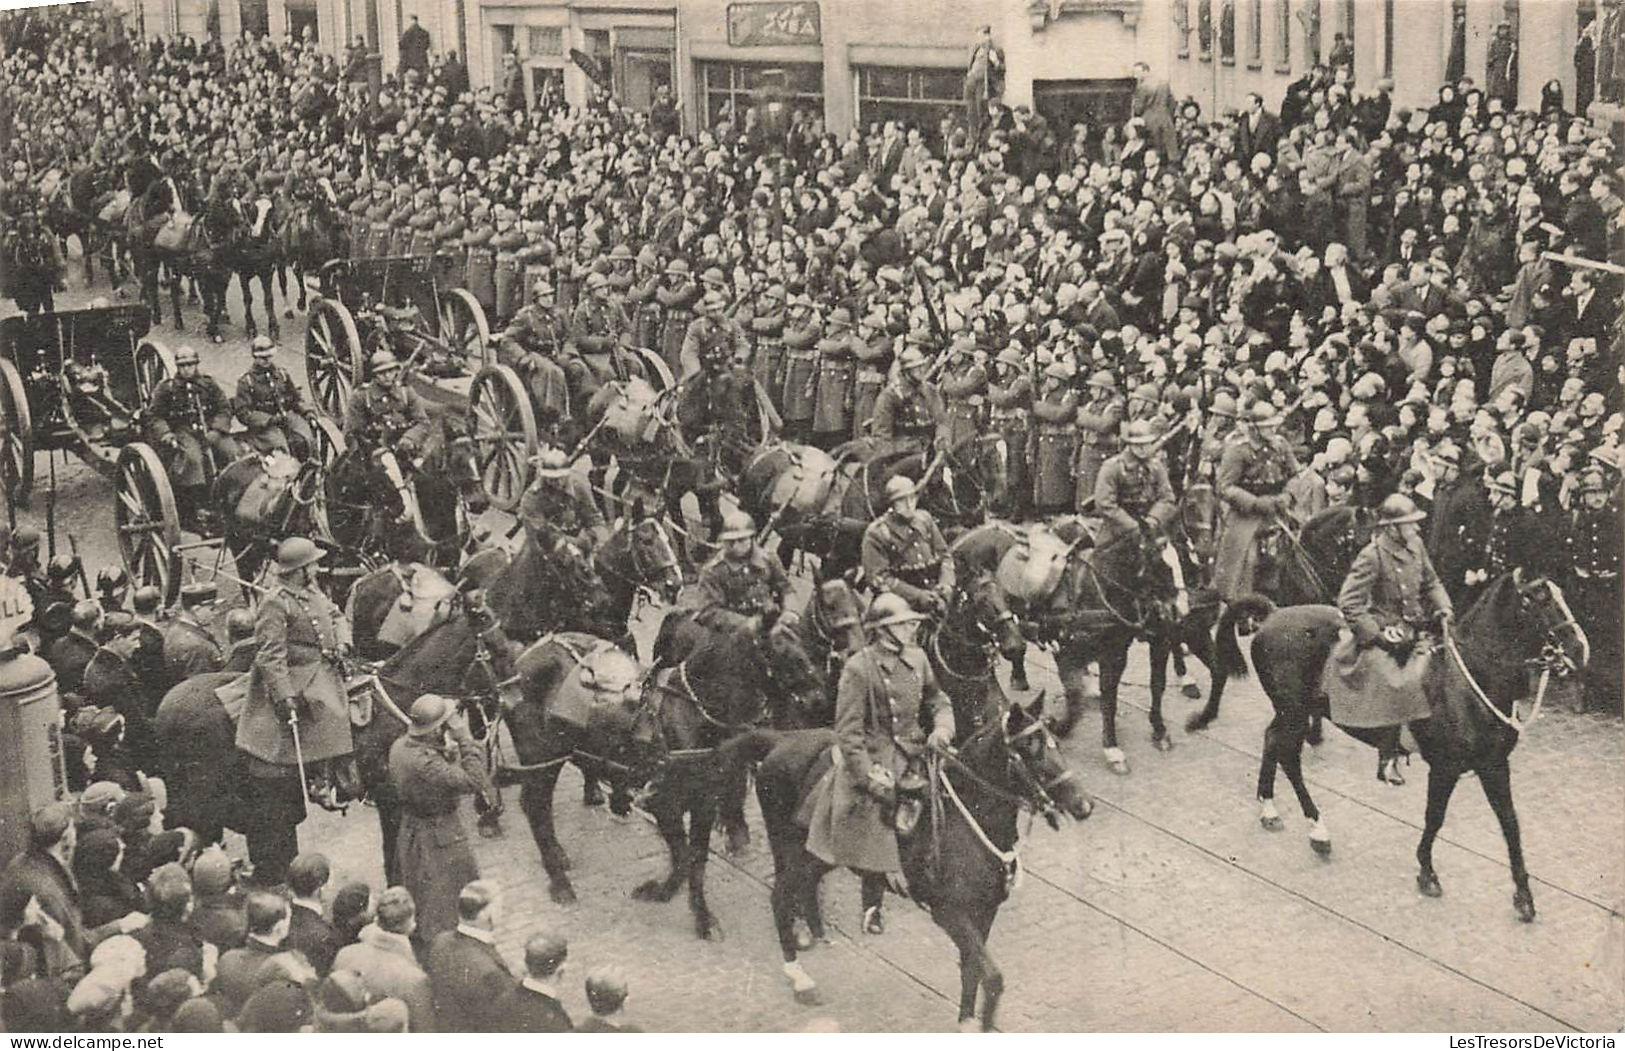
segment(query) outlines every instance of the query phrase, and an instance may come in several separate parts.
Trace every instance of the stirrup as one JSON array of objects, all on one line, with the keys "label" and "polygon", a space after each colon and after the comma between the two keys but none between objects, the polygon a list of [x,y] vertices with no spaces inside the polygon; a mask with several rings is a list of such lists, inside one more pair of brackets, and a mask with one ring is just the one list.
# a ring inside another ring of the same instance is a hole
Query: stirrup
[{"label": "stirrup", "polygon": [[923,801],[914,795],[898,799],[894,820],[894,827],[899,839],[906,839],[915,831],[923,810]]}]

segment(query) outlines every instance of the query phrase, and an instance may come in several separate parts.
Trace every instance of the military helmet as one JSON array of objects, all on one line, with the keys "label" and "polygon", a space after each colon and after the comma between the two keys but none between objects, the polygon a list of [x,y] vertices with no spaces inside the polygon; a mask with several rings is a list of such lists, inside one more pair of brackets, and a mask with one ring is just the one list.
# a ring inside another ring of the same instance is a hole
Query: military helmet
[{"label": "military helmet", "polygon": [[1251,408],[1249,412],[1249,419],[1257,427],[1273,427],[1279,425],[1281,421],[1279,414],[1274,405],[1267,401],[1258,401]]},{"label": "military helmet", "polygon": [[1384,499],[1378,509],[1378,526],[1392,526],[1421,521],[1426,517],[1425,512],[1419,509],[1411,498],[1402,493],[1393,493]]},{"label": "military helmet", "polygon": [[199,356],[196,349],[188,345],[181,345],[174,353],[174,360],[177,367],[188,364],[198,364]]},{"label": "military helmet", "polygon": [[905,347],[898,359],[899,368],[903,371],[910,372],[916,369],[930,366],[930,359],[916,346],[911,344]]},{"label": "military helmet", "polygon": [[755,525],[750,515],[740,510],[735,510],[725,515],[722,521],[722,527],[717,536],[718,541],[726,541],[740,539],[753,539],[755,535]]},{"label": "military helmet", "polygon": [[156,612],[162,604],[162,592],[154,585],[144,585],[135,589],[131,596],[132,609],[138,614],[151,614]]},{"label": "military helmet", "polygon": [[269,337],[261,335],[254,339],[251,346],[251,353],[256,358],[268,358],[274,355],[275,351],[274,343]]},{"label": "military helmet", "polygon": [[1155,442],[1159,439],[1154,428],[1150,422],[1145,420],[1135,420],[1129,422],[1124,428],[1123,441],[1129,445],[1150,444]]},{"label": "military helmet", "polygon": [[425,693],[414,702],[409,711],[410,724],[409,731],[416,736],[431,733],[446,723],[455,712],[455,705],[446,697],[433,693]]},{"label": "military helmet", "polygon": [[78,559],[69,555],[57,555],[50,559],[47,570],[48,579],[54,584],[63,584],[71,580],[78,571],[79,567]]},{"label": "military helmet", "polygon": [[560,449],[549,447],[539,452],[533,461],[537,469],[537,475],[541,478],[560,478],[568,476],[571,470],[566,453]]},{"label": "military helmet", "polygon": [[225,624],[228,642],[234,642],[251,638],[255,635],[254,614],[249,610],[242,608],[236,608],[229,611],[226,617]]},{"label": "military helmet", "polygon": [[1227,392],[1219,392],[1213,399],[1210,409],[1211,416],[1233,419],[1237,417],[1238,406],[1235,397]]},{"label": "military helmet", "polygon": [[888,479],[884,487],[885,500],[888,507],[896,503],[905,497],[917,495],[920,487],[911,479],[899,474]]},{"label": "military helmet", "polygon": [[1100,369],[1091,374],[1086,384],[1091,387],[1112,391],[1116,391],[1116,381],[1112,372],[1105,369]]},{"label": "military helmet", "polygon": [[591,292],[608,286],[609,282],[608,278],[602,273],[593,272],[588,275],[584,283],[585,290]]},{"label": "military helmet", "polygon": [[903,597],[891,592],[886,592],[876,597],[865,612],[864,623],[865,628],[876,628],[898,623],[917,622],[925,619],[924,615],[915,611]]},{"label": "military helmet", "polygon": [[308,538],[296,536],[282,541],[277,550],[277,560],[278,570],[283,573],[290,573],[320,561],[324,556],[321,550]]},{"label": "military helmet", "polygon": [[706,292],[699,304],[700,311],[708,313],[719,312],[726,308],[727,300],[720,291],[712,290]]},{"label": "military helmet", "polygon": [[1018,367],[1026,364],[1023,352],[1018,344],[1012,343],[999,352],[995,360],[999,363]]},{"label": "military helmet", "polygon": [[369,362],[372,374],[376,377],[389,372],[397,371],[400,367],[400,362],[392,352],[386,349],[379,349],[373,353]]}]

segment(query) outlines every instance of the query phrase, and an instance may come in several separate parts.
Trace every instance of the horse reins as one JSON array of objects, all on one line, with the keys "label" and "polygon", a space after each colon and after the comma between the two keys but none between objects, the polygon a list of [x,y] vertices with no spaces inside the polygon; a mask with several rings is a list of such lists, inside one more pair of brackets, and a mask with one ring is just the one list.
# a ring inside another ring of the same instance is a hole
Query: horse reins
[{"label": "horse reins", "polygon": [[[1537,664],[1541,670],[1530,712],[1526,718],[1520,719],[1517,714],[1516,701],[1512,701],[1510,714],[1502,712],[1487,695],[1469,669],[1452,634],[1448,630],[1442,633],[1444,647],[1454,660],[1474,696],[1500,722],[1520,734],[1538,719],[1552,672],[1551,660],[1544,655],[1531,661],[1501,662],[1507,664]],[[1544,581],[1545,585],[1552,590],[1566,619],[1546,630],[1544,634],[1548,646],[1556,633],[1572,626],[1583,640],[1585,634],[1567,605],[1550,581]]]}]

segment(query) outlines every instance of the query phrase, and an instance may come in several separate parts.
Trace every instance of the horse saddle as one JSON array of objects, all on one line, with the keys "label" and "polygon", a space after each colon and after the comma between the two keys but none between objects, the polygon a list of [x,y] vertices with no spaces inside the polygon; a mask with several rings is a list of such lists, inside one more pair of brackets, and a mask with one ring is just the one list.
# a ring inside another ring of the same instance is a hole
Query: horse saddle
[{"label": "horse saddle", "polygon": [[154,245],[158,248],[173,251],[182,249],[188,241],[196,219],[190,214],[177,211],[159,229],[154,238]]},{"label": "horse saddle", "polygon": [[582,652],[574,652],[578,662],[573,674],[566,675],[548,703],[548,715],[594,733],[612,733],[630,729],[642,697],[642,670],[635,659],[610,642],[599,640],[592,648]]},{"label": "horse saddle", "polygon": [[1429,717],[1431,710],[1425,690],[1433,648],[1426,639],[1411,639],[1395,653],[1378,646],[1360,646],[1346,627],[1340,634],[1322,673],[1322,689],[1328,699],[1331,718],[1341,726],[1358,728],[1386,727]]},{"label": "horse saddle", "polygon": [[299,461],[279,449],[260,458],[260,471],[245,487],[236,505],[236,517],[242,522],[255,525],[266,524],[280,505],[284,495],[291,487],[300,469]]},{"label": "horse saddle", "polygon": [[640,376],[606,385],[605,390],[614,390],[604,407],[603,425],[628,443],[640,444],[650,440],[658,423],[657,403],[658,396],[652,387]]},{"label": "horse saddle", "polygon": [[378,631],[378,641],[397,646],[402,646],[444,620],[447,614],[446,601],[456,590],[454,585],[435,569],[421,565],[415,565],[412,574],[397,577],[402,589],[398,600],[391,606]]},{"label": "horse saddle", "polygon": [[786,465],[775,478],[768,496],[769,504],[775,511],[782,507],[786,513],[805,515],[817,513],[825,507],[837,475],[837,463],[829,453],[812,446],[791,445],[785,447]]},{"label": "horse saddle", "polygon": [[1001,558],[996,573],[997,583],[1006,595],[1029,604],[1042,601],[1054,593],[1066,570],[1071,547],[1047,528],[1036,527],[1029,530],[1023,539],[1008,549]]}]

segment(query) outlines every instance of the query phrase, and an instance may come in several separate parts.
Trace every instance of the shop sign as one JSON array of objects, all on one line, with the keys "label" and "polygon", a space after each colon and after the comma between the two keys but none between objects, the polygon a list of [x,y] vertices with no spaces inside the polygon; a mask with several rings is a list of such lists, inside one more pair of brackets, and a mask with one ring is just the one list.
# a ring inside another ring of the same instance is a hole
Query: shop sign
[{"label": "shop sign", "polygon": [[733,47],[749,47],[783,45],[818,45],[821,41],[820,9],[817,0],[782,0],[782,2],[750,3],[732,3],[727,8],[728,44]]}]

